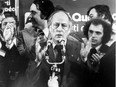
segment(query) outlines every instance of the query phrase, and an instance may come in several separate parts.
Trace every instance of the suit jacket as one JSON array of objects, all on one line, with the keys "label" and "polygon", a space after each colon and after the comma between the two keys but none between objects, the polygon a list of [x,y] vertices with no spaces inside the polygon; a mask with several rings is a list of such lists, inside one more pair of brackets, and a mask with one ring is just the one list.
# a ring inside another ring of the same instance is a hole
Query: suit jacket
[{"label": "suit jacket", "polygon": [[114,42],[110,47],[107,52],[105,56],[101,59],[99,69],[99,75],[98,73],[97,77],[99,81],[98,81],[100,86],[98,87],[115,87],[115,46],[116,42]]},{"label": "suit jacket", "polygon": [[30,31],[27,29],[25,29],[20,32],[19,33],[19,37],[18,38],[19,40],[18,47],[20,54],[24,56],[28,59],[30,59],[27,61],[29,62],[29,60],[32,60],[32,61],[35,60],[36,56],[35,58],[35,48],[34,47],[36,35],[35,33],[37,33],[33,30],[30,30]]},{"label": "suit jacket", "polygon": [[[74,38],[70,36],[70,38],[69,36],[67,41],[66,48],[66,59],[63,66],[63,71],[61,76],[60,87],[82,87],[81,85],[81,81],[82,81],[80,77],[82,76],[81,73],[83,69],[81,63],[82,62],[80,56],[80,52],[81,46],[80,42],[75,39]],[[26,73],[28,80],[27,82],[28,86],[29,87],[39,87],[37,86],[44,87],[48,87],[47,85],[50,74],[50,68],[51,66],[47,63],[45,58],[44,57],[40,65],[38,66],[40,67],[36,67],[36,63],[33,61],[30,67],[30,69],[28,69],[27,74]],[[48,50],[50,51],[50,60],[54,61],[54,57],[52,53],[52,50]],[[76,71],[75,73],[75,69],[77,69]]]},{"label": "suit jacket", "polygon": [[25,60],[23,56],[21,56],[17,47],[18,41],[18,39],[16,39],[16,45],[12,45],[14,46],[10,49],[9,50],[6,46],[6,43],[2,41],[2,49],[5,53],[5,54],[4,58],[3,56],[0,56],[0,79],[1,79],[0,83],[0,87],[2,87],[1,85],[2,83],[3,87],[7,87],[7,86],[10,87],[11,81],[13,85],[14,83],[14,82],[18,77],[19,76],[23,74],[25,70],[25,63],[24,65],[25,61],[23,60]]},{"label": "suit jacket", "polygon": [[7,49],[5,45],[5,42],[2,41],[0,37],[0,41],[2,45],[2,48],[1,46],[0,51],[4,53],[4,54],[3,56],[1,52],[0,57],[0,87],[7,87],[8,81],[8,71],[7,62],[7,58],[5,56]]},{"label": "suit jacket", "polygon": [[87,79],[88,77],[87,83],[88,81],[87,85],[88,83],[89,87],[114,87],[114,76],[113,78],[114,74],[114,56],[115,58],[114,54],[115,56],[114,49],[116,47],[112,47],[114,48],[110,50],[108,46],[106,45],[102,45],[99,51],[103,53],[105,53],[105,57],[104,55],[100,60],[100,63],[96,66],[98,67],[97,70],[95,69],[96,65],[95,66],[91,64],[91,62],[89,60],[87,61],[89,65],[89,70],[87,74],[88,74]]}]

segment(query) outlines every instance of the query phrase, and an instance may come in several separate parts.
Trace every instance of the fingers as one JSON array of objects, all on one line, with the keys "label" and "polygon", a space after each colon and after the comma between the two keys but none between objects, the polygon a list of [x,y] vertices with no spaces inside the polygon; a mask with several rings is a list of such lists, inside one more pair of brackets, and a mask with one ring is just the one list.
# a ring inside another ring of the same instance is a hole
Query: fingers
[{"label": "fingers", "polygon": [[33,26],[31,22],[30,22],[26,24],[25,23],[25,28],[28,29],[32,29],[32,25]]},{"label": "fingers", "polygon": [[92,36],[88,38],[90,39],[87,41],[91,42],[92,38]]},{"label": "fingers", "polygon": [[12,23],[7,23],[6,28],[5,26],[5,30],[9,30],[7,29],[13,30],[14,28],[14,24]]},{"label": "fingers", "polygon": [[6,41],[11,39],[14,33],[14,25],[12,23],[8,23],[5,28],[3,32],[3,36]]},{"label": "fingers", "polygon": [[57,78],[59,77],[55,76],[55,72],[54,74],[51,74],[53,75],[49,77],[49,79],[50,81],[55,80],[59,79]]},{"label": "fingers", "polygon": [[98,53],[96,53],[92,55],[93,61],[97,62],[100,61],[101,57]]},{"label": "fingers", "polygon": [[2,45],[1,41],[0,44],[0,50],[2,46]]},{"label": "fingers", "polygon": [[5,41],[9,40],[12,34],[10,30],[6,30],[3,32],[3,36],[5,40]]},{"label": "fingers", "polygon": [[83,43],[81,43],[81,49],[84,49],[85,48],[85,44]]},{"label": "fingers", "polygon": [[57,79],[59,78],[56,76],[52,78],[52,76],[50,76],[50,79],[48,81],[48,87],[59,87],[59,84]]},{"label": "fingers", "polygon": [[91,48],[91,46],[89,45],[87,45],[83,43],[82,42],[81,47],[80,53],[83,58],[86,58]]},{"label": "fingers", "polygon": [[86,44],[88,40],[86,39],[88,38],[82,38],[83,42]]},{"label": "fingers", "polygon": [[54,73],[53,71],[51,79],[52,78],[56,77],[55,76],[55,71]]},{"label": "fingers", "polygon": [[84,56],[85,54],[85,50],[86,52],[85,48],[85,44],[83,43],[81,44],[81,48],[80,52],[81,56]]}]

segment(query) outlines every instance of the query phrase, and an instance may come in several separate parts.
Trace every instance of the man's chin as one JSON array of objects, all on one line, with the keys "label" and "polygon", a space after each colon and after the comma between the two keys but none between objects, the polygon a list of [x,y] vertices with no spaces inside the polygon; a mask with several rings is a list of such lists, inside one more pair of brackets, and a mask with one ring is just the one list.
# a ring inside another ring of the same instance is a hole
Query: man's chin
[{"label": "man's chin", "polygon": [[56,42],[59,42],[64,39],[61,37],[58,38],[58,37],[54,39]]},{"label": "man's chin", "polygon": [[98,44],[94,43],[92,43],[92,46],[96,47]]}]

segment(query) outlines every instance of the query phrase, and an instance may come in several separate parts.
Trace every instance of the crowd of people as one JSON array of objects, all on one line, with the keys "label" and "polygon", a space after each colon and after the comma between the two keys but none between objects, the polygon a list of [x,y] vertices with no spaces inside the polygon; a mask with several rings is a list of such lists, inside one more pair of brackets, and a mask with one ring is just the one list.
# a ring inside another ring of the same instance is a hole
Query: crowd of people
[{"label": "crowd of people", "polygon": [[111,38],[115,33],[112,29],[113,20],[111,16],[110,9],[107,5],[97,5],[93,6],[88,9],[87,14],[89,18],[89,21],[85,22],[83,29],[83,37],[79,37],[79,33],[75,32],[71,32],[73,23],[71,17],[65,9],[60,6],[54,6],[50,0],[34,0],[30,7],[30,14],[25,25],[24,29],[18,29],[19,24],[18,23],[17,16],[12,12],[4,12],[4,16],[1,21],[0,32],[0,87],[115,87],[115,38]]}]

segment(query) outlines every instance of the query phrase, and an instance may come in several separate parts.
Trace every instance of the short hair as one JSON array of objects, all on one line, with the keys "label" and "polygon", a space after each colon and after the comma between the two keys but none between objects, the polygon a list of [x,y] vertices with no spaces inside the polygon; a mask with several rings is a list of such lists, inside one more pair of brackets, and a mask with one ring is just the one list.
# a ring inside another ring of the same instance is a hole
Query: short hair
[{"label": "short hair", "polygon": [[[54,10],[54,6],[52,2],[49,0],[35,0],[32,2],[36,5],[37,9],[39,8],[39,10],[40,10],[42,14],[41,13],[41,17],[46,19],[47,20],[50,15],[51,15]],[[39,7],[38,7],[38,6],[39,6]]]},{"label": "short hair", "polygon": [[99,18],[95,18],[95,19],[90,20],[86,22],[84,26],[83,31],[84,34],[87,38],[88,40],[88,33],[90,25],[92,24],[96,26],[98,25],[102,25],[103,29],[103,34],[104,34],[102,38],[102,42],[100,43],[105,44],[110,40],[112,29],[111,25],[104,20]]},{"label": "short hair", "polygon": [[4,12],[5,17],[2,21],[6,18],[11,17],[13,17],[16,22],[16,26],[18,26],[19,25],[17,17],[14,12]]},{"label": "short hair", "polygon": [[17,28],[19,24],[17,17],[14,12],[4,12],[5,17],[1,22],[1,28],[2,26],[2,21],[7,18],[10,17],[14,18],[14,19],[16,23],[16,28],[14,32],[15,32],[14,36],[17,36],[18,32]]},{"label": "short hair", "polygon": [[48,19],[48,27],[51,25],[53,17],[56,13],[61,12],[65,13],[69,19],[69,23],[70,21],[69,25],[71,28],[72,24],[72,19],[70,15],[69,15],[67,11],[62,8],[56,8],[54,12],[52,13]]},{"label": "short hair", "polygon": [[88,16],[90,12],[93,8],[94,9],[97,11],[98,15],[98,17],[103,17],[101,16],[105,15],[104,19],[108,19],[108,20],[111,24],[111,26],[113,22],[113,18],[112,18],[109,6],[105,5],[97,5],[90,7],[87,12],[87,14]]}]

